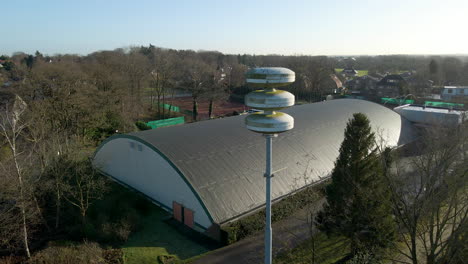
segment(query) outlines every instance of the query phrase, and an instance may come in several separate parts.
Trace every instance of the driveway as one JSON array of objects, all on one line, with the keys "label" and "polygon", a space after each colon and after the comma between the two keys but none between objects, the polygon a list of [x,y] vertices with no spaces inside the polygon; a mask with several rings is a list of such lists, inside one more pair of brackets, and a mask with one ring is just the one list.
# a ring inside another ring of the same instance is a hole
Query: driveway
[{"label": "driveway", "polygon": [[[273,223],[273,257],[277,255],[277,254],[295,247],[310,237],[309,232],[310,231],[309,222],[307,219],[308,212],[314,211],[315,212],[319,210],[326,199],[322,199],[312,207],[307,207],[299,211],[295,214],[288,218],[275,223]],[[216,250],[192,262],[193,264],[230,263],[263,263],[264,255],[264,235],[262,231],[260,233],[252,237],[245,239],[233,244]]]}]

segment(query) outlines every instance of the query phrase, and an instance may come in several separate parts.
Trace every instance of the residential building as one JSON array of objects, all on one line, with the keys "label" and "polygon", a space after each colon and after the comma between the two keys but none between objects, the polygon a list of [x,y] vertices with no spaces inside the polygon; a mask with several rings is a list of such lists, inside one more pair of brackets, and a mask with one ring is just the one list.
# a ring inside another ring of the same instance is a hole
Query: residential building
[{"label": "residential building", "polygon": [[376,91],[375,95],[379,97],[392,97],[390,98],[397,97],[403,95],[407,93],[405,90],[407,83],[400,75],[396,74],[389,74],[391,75],[387,75],[381,80],[377,83]]},{"label": "residential building", "polygon": [[467,101],[468,99],[468,86],[444,86],[441,93],[441,98],[446,101]]},{"label": "residential building", "polygon": [[345,86],[349,93],[357,95],[367,96],[366,97],[375,95],[376,91],[377,84],[379,80],[380,79],[367,75],[363,75],[365,76],[358,77],[351,80],[348,80],[345,84]]},{"label": "residential building", "polygon": [[348,77],[353,77],[358,75],[358,71],[357,71],[353,68],[352,67],[348,67],[343,69],[342,74]]}]

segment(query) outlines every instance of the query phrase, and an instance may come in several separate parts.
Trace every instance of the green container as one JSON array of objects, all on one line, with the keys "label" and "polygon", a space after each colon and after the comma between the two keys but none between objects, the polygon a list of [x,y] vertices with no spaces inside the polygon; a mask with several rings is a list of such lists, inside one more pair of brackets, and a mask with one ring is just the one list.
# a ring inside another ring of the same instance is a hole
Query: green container
[{"label": "green container", "polygon": [[428,106],[440,107],[449,108],[464,108],[464,104],[451,103],[445,102],[439,102],[429,101],[425,101],[425,105]]},{"label": "green container", "polygon": [[404,104],[414,104],[414,100],[407,99],[407,100],[392,98],[381,98],[381,102],[385,104],[403,105]]},{"label": "green container", "polygon": [[182,117],[171,118],[147,122],[146,124],[152,128],[152,129],[169,126],[181,124],[183,124],[185,123],[185,119],[182,115]]}]

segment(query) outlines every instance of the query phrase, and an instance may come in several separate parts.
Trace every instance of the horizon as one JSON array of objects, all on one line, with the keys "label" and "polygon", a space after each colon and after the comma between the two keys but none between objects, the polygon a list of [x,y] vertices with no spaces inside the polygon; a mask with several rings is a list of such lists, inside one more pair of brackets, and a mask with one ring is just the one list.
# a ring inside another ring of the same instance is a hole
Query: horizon
[{"label": "horizon", "polygon": [[33,53],[37,50],[46,55],[65,54],[87,55],[98,51],[149,45],[176,50],[217,51],[224,54],[326,56],[334,57],[347,56],[407,55],[422,56],[468,56],[468,36],[464,36],[464,10],[468,10],[468,1],[458,0],[446,0],[442,6],[438,0],[419,0],[408,2],[396,0],[390,5],[385,1],[374,1],[370,3],[362,0],[350,1],[334,0],[324,3],[301,0],[290,1],[287,5],[278,0],[249,2],[221,3],[213,0],[172,3],[144,0],[133,3],[122,1],[98,1],[84,0],[77,3],[47,0],[41,2],[24,0],[19,2],[4,2],[4,21],[13,21],[14,25],[0,28],[0,36],[3,36],[0,53],[6,55],[18,52]]},{"label": "horizon", "polygon": [[[196,50],[192,49],[178,49],[167,47],[161,47],[153,45],[155,48],[159,48],[167,50],[190,50],[196,52],[218,52],[227,55],[235,56],[239,55],[258,56],[314,56],[337,57],[360,57],[393,56],[403,56],[426,57],[438,56],[445,57],[451,56],[458,57],[467,57],[468,53],[456,53],[436,54],[438,53],[430,54],[397,54],[399,53],[391,54],[283,54],[267,53],[263,54],[247,53],[228,53],[217,50],[212,50],[200,49]],[[0,55],[12,56],[19,53],[29,54],[33,54],[37,51],[41,53],[42,55],[47,56],[73,55],[78,56],[87,56],[94,53],[106,51],[112,51],[120,49],[126,50],[132,48],[147,47],[153,43],[149,43],[146,45],[129,45],[121,47],[110,49],[103,49],[91,51],[87,53],[45,53],[40,50],[32,50],[29,52],[19,50],[8,54],[0,53]]]}]

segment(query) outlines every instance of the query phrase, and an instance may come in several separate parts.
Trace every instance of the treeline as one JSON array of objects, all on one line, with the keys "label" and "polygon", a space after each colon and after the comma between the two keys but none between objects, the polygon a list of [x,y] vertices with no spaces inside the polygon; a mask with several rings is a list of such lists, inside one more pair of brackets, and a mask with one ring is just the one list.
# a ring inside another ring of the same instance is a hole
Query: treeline
[{"label": "treeline", "polygon": [[358,70],[368,70],[370,74],[375,73],[396,73],[404,71],[416,71],[415,78],[422,80],[432,80],[436,86],[447,85],[468,85],[468,56],[442,56],[438,55],[430,56],[394,55],[382,55],[380,56],[361,56],[355,57],[352,61],[345,58],[340,59],[336,62],[337,68],[344,68],[348,66],[352,66]]},{"label": "treeline", "polygon": [[4,56],[0,59],[7,61],[3,71],[3,82],[9,82],[9,87],[27,100],[33,100],[58,96],[64,89],[56,87],[68,86],[79,95],[85,97],[87,91],[104,98],[95,104],[109,107],[111,112],[120,114],[126,122],[137,119],[148,114],[163,118],[168,114],[159,106],[169,98],[182,91],[191,95],[193,100],[192,118],[195,122],[198,118],[198,100],[210,100],[210,117],[215,101],[230,99],[242,101],[245,94],[252,90],[244,85],[244,74],[249,67],[260,66],[278,66],[291,68],[296,74],[297,82],[289,88],[299,100],[319,101],[337,85],[330,78],[330,74],[334,73],[334,59],[323,56],[290,56],[270,55],[266,56],[244,55],[228,55],[213,51],[201,51],[162,49],[151,45],[147,47],[137,47],[96,52],[86,56],[68,55],[45,56],[38,52],[33,55],[17,53],[10,57]]}]

